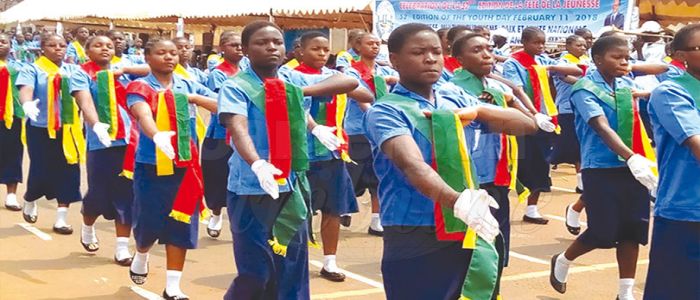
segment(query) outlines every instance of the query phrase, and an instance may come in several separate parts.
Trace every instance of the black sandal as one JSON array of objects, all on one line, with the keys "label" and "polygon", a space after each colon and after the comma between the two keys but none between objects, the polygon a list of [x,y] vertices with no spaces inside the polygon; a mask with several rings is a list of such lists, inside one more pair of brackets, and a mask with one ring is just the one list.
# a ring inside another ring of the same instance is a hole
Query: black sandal
[{"label": "black sandal", "polygon": [[166,290],[163,290],[162,297],[167,300],[188,300],[190,299],[186,296],[183,296],[179,295],[171,296],[167,294]]},{"label": "black sandal", "polygon": [[80,242],[84,249],[88,252],[95,252],[99,250],[99,242],[91,243],[86,243],[82,241],[82,237],[81,236]]},{"label": "black sandal", "polygon": [[206,230],[208,235],[213,238],[218,238],[220,235],[220,230],[218,230],[207,228]]},{"label": "black sandal", "polygon": [[[129,270],[129,274],[132,281],[133,282],[138,285],[142,285],[146,282],[147,274],[148,276],[148,271],[144,274],[140,274],[133,272],[130,268]],[[147,269],[149,268],[147,264]]]}]

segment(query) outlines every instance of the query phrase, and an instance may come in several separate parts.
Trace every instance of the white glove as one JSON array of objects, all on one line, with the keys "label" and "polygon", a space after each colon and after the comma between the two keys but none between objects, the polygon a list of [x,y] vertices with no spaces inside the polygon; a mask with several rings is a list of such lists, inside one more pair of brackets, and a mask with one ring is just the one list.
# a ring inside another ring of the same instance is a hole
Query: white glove
[{"label": "white glove", "polygon": [[652,167],[656,167],[656,164],[644,157],[638,154],[634,154],[628,159],[626,163],[634,177],[650,191],[656,191],[657,186],[658,182],[658,178],[652,171]]},{"label": "white glove", "polygon": [[261,159],[254,162],[251,166],[252,171],[255,173],[262,189],[274,199],[279,199],[279,187],[274,177],[276,175],[281,175],[282,171],[276,168],[275,166],[264,160]]},{"label": "white glove", "polygon": [[499,233],[499,225],[497,221],[491,213],[490,208],[498,209],[500,205],[484,190],[475,190],[467,189],[462,192],[454,205],[453,210],[454,216],[465,223],[481,237],[491,243]]},{"label": "white glove", "polygon": [[177,134],[173,131],[160,131],[153,136],[153,140],[157,148],[165,154],[171,160],[175,158],[175,154],[174,149],[171,142],[171,137]]},{"label": "white glove", "polygon": [[556,126],[551,122],[552,118],[548,116],[541,113],[536,113],[535,116],[534,116],[538,127],[542,130],[546,132],[554,132]]},{"label": "white glove", "polygon": [[36,122],[38,116],[40,112],[38,105],[39,99],[34,100],[26,102],[22,104],[22,107],[25,114],[30,120]]},{"label": "white glove", "polygon": [[335,151],[340,147],[341,143],[334,132],[336,129],[336,127],[330,127],[322,125],[318,125],[313,128],[312,133],[329,151]]},{"label": "white glove", "polygon": [[96,135],[98,139],[105,147],[109,147],[111,144],[111,138],[108,131],[110,126],[111,125],[99,122],[97,122],[93,125],[92,129],[93,131]]}]

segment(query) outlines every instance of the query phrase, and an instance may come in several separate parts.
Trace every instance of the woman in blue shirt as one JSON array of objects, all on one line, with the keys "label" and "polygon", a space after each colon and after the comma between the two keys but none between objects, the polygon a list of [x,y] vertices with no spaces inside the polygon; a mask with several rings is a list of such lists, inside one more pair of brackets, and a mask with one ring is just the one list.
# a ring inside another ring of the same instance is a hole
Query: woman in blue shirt
[{"label": "woman in blue shirt", "polygon": [[[35,201],[44,196],[48,199],[58,199],[57,218],[52,230],[60,234],[71,234],[74,230],[65,222],[70,203],[80,201],[80,169],[78,161],[68,161],[68,156],[64,151],[62,140],[64,134],[59,116],[61,111],[62,101],[56,101],[63,96],[61,92],[49,91],[49,79],[52,86],[69,80],[72,75],[78,70],[78,65],[62,63],[65,55],[66,44],[63,38],[55,34],[49,34],[42,37],[41,44],[43,55],[32,64],[23,69],[18,76],[16,84],[20,91],[20,101],[26,115],[29,119],[26,127],[27,145],[30,163],[23,216],[28,223],[35,223],[37,219],[37,207]],[[49,93],[55,101],[49,105]],[[81,135],[76,128],[71,128],[76,134]],[[47,111],[50,106],[54,111]],[[66,136],[72,135],[66,131]],[[61,80],[55,80],[60,76]]]},{"label": "woman in blue shirt", "polygon": [[[7,192],[4,204],[6,208],[13,211],[17,211],[21,210],[21,206],[17,200],[16,192],[18,183],[22,182],[22,167],[24,147],[21,141],[21,132],[23,112],[19,104],[18,91],[15,86],[17,75],[22,67],[22,62],[8,60],[11,42],[9,35],[2,33],[0,36],[0,72],[5,72],[8,77],[9,81],[1,82],[0,87],[7,89],[1,93],[9,93],[12,100],[9,104],[3,100],[0,104],[3,108],[3,113],[0,117],[4,119],[4,124],[0,124],[0,144],[2,144],[2,149],[0,149],[0,184],[5,184],[7,188]],[[11,116],[8,110],[12,111]]]}]

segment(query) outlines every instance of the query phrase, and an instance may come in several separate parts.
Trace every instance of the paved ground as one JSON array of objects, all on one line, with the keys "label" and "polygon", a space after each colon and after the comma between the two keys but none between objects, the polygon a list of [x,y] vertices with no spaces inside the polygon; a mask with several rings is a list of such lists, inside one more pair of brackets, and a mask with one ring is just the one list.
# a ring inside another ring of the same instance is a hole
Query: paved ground
[{"label": "paved ground", "polygon": [[[0,208],[0,299],[157,299],[164,288],[165,259],[163,247],[156,246],[151,255],[149,282],[137,289],[128,278],[128,269],[113,264],[114,230],[112,224],[100,219],[96,225],[101,243],[101,250],[95,254],[87,254],[79,244],[80,203],[70,207],[69,221],[77,231],[71,237],[52,234],[51,229],[55,216],[55,203],[40,199],[38,223],[31,225],[25,224],[20,213]],[[575,238],[567,232],[562,221],[566,205],[578,197],[572,190],[575,186],[574,169],[567,166],[561,166],[553,172],[555,191],[544,196],[540,203],[540,211],[551,219],[547,226],[524,224],[520,221],[525,205],[512,198],[511,207],[512,233],[511,266],[505,270],[502,286],[504,299],[614,299],[617,293],[617,270],[614,250],[599,250],[584,256],[575,263],[570,276],[567,293],[561,296],[548,285],[549,257],[564,250]],[[311,290],[313,299],[384,299],[379,262],[382,250],[381,239],[366,234],[370,214],[368,199],[364,196],[360,201],[361,212],[353,217],[353,227],[341,232],[341,242],[338,257],[340,267],[348,271],[348,279],[343,283],[333,283],[320,278],[318,274],[323,253],[318,249],[310,249]],[[200,248],[189,253],[182,288],[194,299],[220,299],[236,273],[232,256],[231,235],[225,229],[218,240],[210,239],[200,225]],[[648,247],[643,247],[640,255],[635,294],[641,299],[648,263]],[[4,199],[4,188],[0,195]],[[20,186],[20,196],[24,189]]]}]

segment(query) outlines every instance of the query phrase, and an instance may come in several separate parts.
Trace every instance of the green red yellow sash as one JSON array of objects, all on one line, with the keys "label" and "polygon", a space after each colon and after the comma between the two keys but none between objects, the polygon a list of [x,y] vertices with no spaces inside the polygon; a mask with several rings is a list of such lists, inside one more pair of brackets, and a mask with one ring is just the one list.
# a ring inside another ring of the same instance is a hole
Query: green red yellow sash
[{"label": "green red yellow sash", "polygon": [[686,89],[693,99],[695,103],[696,108],[700,109],[700,80],[689,74],[690,73],[685,72],[685,73],[677,77],[671,79],[685,89]]},{"label": "green red yellow sash", "polygon": [[577,57],[570,53],[566,53],[566,54],[562,56],[562,59],[568,63],[577,65],[578,67],[582,69],[584,75],[586,74],[590,61],[591,61],[589,57],[585,54],[580,57]]},{"label": "green red yellow sash", "polygon": [[285,65],[283,65],[291,69],[294,69],[300,65],[300,62],[295,58],[294,58],[288,61]]},{"label": "green red yellow sash", "polygon": [[459,62],[455,57],[449,56],[445,55],[447,56],[444,56],[444,68],[448,71],[453,74],[458,70],[462,68],[461,64]]},{"label": "green red yellow sash", "polygon": [[[530,195],[529,189],[522,184],[517,178],[518,166],[518,145],[516,137],[502,133],[500,139],[501,149],[494,179],[494,185],[501,186],[507,186],[510,190],[515,190],[521,203]],[[509,107],[504,92],[491,88],[485,87],[483,81],[466,70],[460,69],[455,72],[454,76],[450,81],[472,95],[478,97],[484,92],[489,94],[493,97],[495,105],[505,108]]]},{"label": "green red yellow sash", "polygon": [[62,142],[64,154],[66,161],[70,164],[76,164],[85,161],[86,144],[83,132],[83,124],[80,119],[78,107],[70,93],[69,82],[69,78],[63,78],[59,72],[59,67],[47,58],[42,55],[35,63],[42,71],[46,73],[48,78],[47,85],[47,126],[48,134],[50,139],[55,139],[57,131],[62,130]]},{"label": "green red yellow sash", "polygon": [[[202,143],[206,133],[206,126],[201,116],[197,110],[196,115],[196,126],[195,130],[199,143]],[[188,71],[181,64],[177,64],[173,72],[183,78],[190,80],[194,80]]]},{"label": "green red yellow sash", "polygon": [[572,88],[572,92],[583,89],[590,92],[607,105],[616,110],[617,124],[616,133],[631,150],[635,153],[641,155],[656,163],[655,153],[640,116],[638,102],[632,95],[632,91],[628,88],[622,88],[615,90],[614,94],[612,95],[604,90],[589,79],[583,78],[577,81]]},{"label": "green red yellow sash", "polygon": [[[127,94],[133,94],[144,98],[151,109],[158,131],[172,131],[176,133],[172,138],[171,142],[176,153],[174,161],[169,159],[161,150],[156,147],[156,172],[158,176],[169,176],[174,174],[174,168],[186,168],[184,176],[180,185],[169,216],[178,221],[185,223],[190,223],[192,215],[198,210],[201,217],[205,217],[207,211],[203,199],[203,184],[201,167],[199,163],[198,148],[191,137],[187,94],[173,93],[173,90],[156,91],[142,81],[134,81],[127,86]],[[132,171],[134,158],[129,156],[132,152],[127,149],[124,162],[130,161]],[[128,145],[134,149],[137,145]]]},{"label": "green red yellow sash", "polygon": [[100,122],[110,125],[108,131],[112,141],[125,138],[126,136],[124,121],[118,107],[120,106],[126,109],[126,99],[125,89],[111,70],[102,70],[101,67],[94,62],[89,62],[80,66],[97,84],[97,89],[96,110],[98,114],[98,118]]},{"label": "green red yellow sash", "polygon": [[[349,138],[343,127],[347,103],[347,94],[340,94],[332,96],[334,98],[329,102],[322,102],[318,103],[318,110],[315,115],[312,115],[317,124],[332,127],[336,127],[335,133],[337,138],[341,141],[341,145],[337,150],[341,159],[346,162],[353,162],[349,155]],[[298,71],[305,74],[321,74],[321,70],[315,69],[301,62],[294,70]],[[329,153],[328,149],[316,139],[314,139],[314,153],[318,156],[322,156]]]},{"label": "green red yellow sash", "polygon": [[18,75],[18,71],[8,65],[4,61],[0,61],[0,115],[2,118],[7,129],[11,129],[15,118],[24,118],[24,113],[19,100],[19,92],[14,83],[16,80]]},{"label": "green red yellow sash", "polygon": [[552,118],[552,122],[556,127],[555,131],[558,135],[561,130],[559,126],[557,117],[558,113],[552,94],[547,70],[545,66],[539,65],[536,61],[534,57],[523,51],[519,51],[512,54],[511,56],[523,66],[527,71],[529,76],[526,79],[524,90],[532,100],[536,110],[539,112],[543,112]]},{"label": "green red yellow sash", "polygon": [[[459,117],[452,110],[441,110],[433,111],[432,122],[427,119],[423,114],[415,100],[395,94],[390,94],[377,101],[381,103],[388,103],[395,106],[405,112],[413,124],[422,135],[432,142],[433,150],[433,167],[447,184],[456,191],[461,191],[467,189],[478,189],[479,184],[475,166],[471,159],[466,142],[462,123]],[[473,251],[466,278],[461,291],[461,300],[491,299],[496,290],[498,279],[500,255],[492,242],[484,240],[459,219],[455,218],[451,207],[443,207],[436,201],[434,211],[437,239],[443,241],[462,241],[462,247]]]},{"label": "green red yellow sash", "polygon": [[88,60],[88,58],[84,49],[82,45],[77,41],[74,41],[71,43],[76,50],[78,61],[74,63],[80,64],[83,64],[87,62]]},{"label": "green red yellow sash", "polygon": [[301,88],[274,78],[265,79],[262,84],[248,72],[241,72],[232,78],[235,83],[245,91],[254,106],[265,114],[269,149],[268,161],[284,173],[275,177],[280,185],[284,185],[291,172],[295,173],[297,177],[291,197],[283,207],[273,226],[273,237],[268,241],[274,253],[285,256],[289,243],[308,215],[308,210],[299,187],[305,180],[300,178],[309,167],[306,138],[306,117],[303,107],[303,93]]}]

